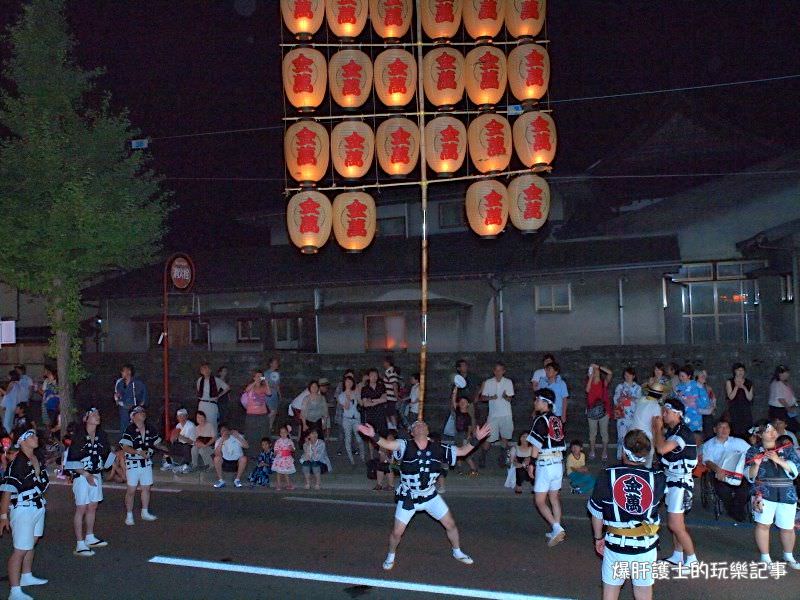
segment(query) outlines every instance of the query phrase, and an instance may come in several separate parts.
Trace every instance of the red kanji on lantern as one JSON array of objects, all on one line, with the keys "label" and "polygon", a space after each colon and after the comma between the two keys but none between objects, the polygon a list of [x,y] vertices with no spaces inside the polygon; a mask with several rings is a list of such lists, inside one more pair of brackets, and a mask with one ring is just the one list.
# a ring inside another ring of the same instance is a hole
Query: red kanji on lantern
[{"label": "red kanji on lantern", "polygon": [[384,23],[385,27],[394,26],[402,27],[403,23],[402,14],[402,0],[385,0],[385,6]]},{"label": "red kanji on lantern", "polygon": [[298,166],[305,165],[317,165],[316,154],[317,134],[304,126],[296,135],[297,163]]},{"label": "red kanji on lantern", "polygon": [[481,0],[481,2],[478,15],[478,19],[485,20],[483,19],[495,20],[498,18],[497,13],[497,0]]},{"label": "red kanji on lantern", "polygon": [[407,94],[407,89],[406,82],[408,70],[408,65],[398,57],[394,61],[387,66],[389,78],[388,92],[389,94],[398,93]]},{"label": "red kanji on lantern", "polygon": [[435,22],[438,23],[447,22],[452,23],[455,19],[453,8],[453,0],[437,0],[436,5]]},{"label": "red kanji on lantern", "polygon": [[455,67],[456,57],[445,52],[444,52],[436,58],[438,71],[437,88],[438,90],[449,89],[457,89],[457,84],[455,76]]},{"label": "red kanji on lantern", "polygon": [[313,19],[314,17],[313,11],[312,9],[311,0],[295,0],[294,11],[294,19],[304,18]]},{"label": "red kanji on lantern", "polygon": [[527,70],[526,73],[526,86],[543,86],[544,84],[543,74],[544,60],[542,55],[533,48],[525,57]]},{"label": "red kanji on lantern", "polygon": [[300,233],[319,233],[319,224],[320,204],[310,197],[309,197],[298,205],[300,210],[300,218],[301,220],[299,228]]},{"label": "red kanji on lantern", "polygon": [[314,64],[313,61],[301,53],[292,62],[292,70],[294,74],[293,89],[293,93],[313,93],[312,73],[310,66]]},{"label": "red kanji on lantern", "polygon": [[481,72],[480,89],[496,89],[500,86],[498,77],[499,69],[498,65],[500,57],[488,51],[478,59]]},{"label": "red kanji on lantern", "polygon": [[392,164],[399,163],[409,164],[410,160],[409,154],[411,133],[400,127],[391,133],[392,151],[390,161]]},{"label": "red kanji on lantern", "polygon": [[548,121],[540,116],[533,121],[532,126],[534,134],[534,151],[544,150],[551,151],[550,133]]},{"label": "red kanji on lantern", "polygon": [[367,217],[367,206],[356,198],[346,207],[348,222],[347,237],[367,237],[366,221]]},{"label": "red kanji on lantern", "polygon": [[458,160],[458,149],[460,133],[458,129],[455,128],[451,125],[448,126],[440,132],[441,140],[441,144],[440,160]]},{"label": "red kanji on lantern", "polygon": [[539,8],[537,0],[523,0],[520,13],[520,20],[533,19],[539,19]]},{"label": "red kanji on lantern", "polygon": [[542,205],[542,190],[533,182],[529,187],[523,190],[525,197],[525,208],[523,216],[524,219],[542,219],[542,213],[541,209]]},{"label": "red kanji on lantern", "polygon": [[345,156],[345,166],[354,166],[363,167],[364,151],[363,153],[365,138],[359,135],[357,132],[353,131],[350,135],[344,138],[346,155]]},{"label": "red kanji on lantern", "polygon": [[487,152],[487,156],[501,156],[506,154],[504,128],[502,124],[495,119],[493,119],[484,126],[484,130],[486,134]]},{"label": "red kanji on lantern", "polygon": [[341,24],[349,23],[354,25],[357,23],[356,10],[356,0],[338,0],[339,13],[337,19],[338,23]]},{"label": "red kanji on lantern", "polygon": [[484,203],[485,213],[484,224],[488,226],[491,225],[502,225],[502,221],[503,197],[496,190],[492,189],[484,198]]},{"label": "red kanji on lantern", "polygon": [[361,78],[362,66],[351,59],[349,62],[342,66],[342,74],[343,80],[342,91],[342,95],[351,95],[360,96],[362,91],[360,86]]}]

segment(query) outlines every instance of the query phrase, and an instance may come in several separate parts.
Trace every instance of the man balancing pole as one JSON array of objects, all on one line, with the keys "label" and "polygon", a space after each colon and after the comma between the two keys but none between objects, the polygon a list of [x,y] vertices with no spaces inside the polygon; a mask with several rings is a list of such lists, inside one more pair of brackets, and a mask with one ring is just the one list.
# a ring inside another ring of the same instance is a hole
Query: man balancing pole
[{"label": "man balancing pole", "polygon": [[422,421],[415,421],[411,427],[411,440],[388,440],[379,436],[370,424],[359,425],[359,432],[371,439],[379,446],[393,453],[394,458],[400,462],[400,484],[397,491],[399,499],[396,508],[394,526],[389,538],[389,550],[383,565],[383,570],[391,570],[394,565],[396,549],[408,524],[416,512],[424,511],[440,522],[445,529],[452,546],[453,558],[465,564],[473,564],[473,559],[460,550],[459,533],[452,515],[447,505],[436,489],[436,482],[441,472],[456,464],[458,458],[470,454],[492,432],[488,423],[477,429],[476,436],[465,445],[458,447],[433,441],[428,438],[430,428]]}]

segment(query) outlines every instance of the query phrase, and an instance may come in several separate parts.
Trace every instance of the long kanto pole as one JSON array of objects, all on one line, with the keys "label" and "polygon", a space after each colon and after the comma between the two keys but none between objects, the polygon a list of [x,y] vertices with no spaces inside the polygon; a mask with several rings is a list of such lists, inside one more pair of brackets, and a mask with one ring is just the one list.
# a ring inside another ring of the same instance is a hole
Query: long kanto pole
[{"label": "long kanto pole", "polygon": [[424,420],[424,406],[426,394],[427,365],[428,309],[428,249],[427,226],[427,187],[425,133],[425,114],[422,33],[422,0],[415,0],[416,26],[417,76],[417,97],[419,137],[421,211],[422,223],[421,250],[421,336],[420,359],[419,404],[418,420]]}]

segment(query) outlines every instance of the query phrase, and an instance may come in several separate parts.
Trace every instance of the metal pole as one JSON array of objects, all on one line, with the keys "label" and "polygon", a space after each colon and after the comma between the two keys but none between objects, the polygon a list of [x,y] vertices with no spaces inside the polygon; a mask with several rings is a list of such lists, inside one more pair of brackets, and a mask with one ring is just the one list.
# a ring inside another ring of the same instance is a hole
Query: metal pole
[{"label": "metal pole", "polygon": [[169,343],[168,328],[169,324],[168,319],[168,282],[169,276],[168,272],[173,258],[170,258],[165,265],[163,279],[163,317],[162,328],[163,326],[162,353],[163,387],[164,399],[164,415],[165,435],[168,436],[170,431],[169,406]]},{"label": "metal pole", "polygon": [[624,345],[625,341],[624,324],[624,303],[623,282],[623,278],[619,276],[618,281],[618,298],[619,320],[619,341],[620,345]]},{"label": "metal pole", "polygon": [[421,253],[421,338],[420,361],[419,402],[418,420],[422,421],[424,417],[424,405],[426,393],[427,340],[428,300],[428,250],[427,227],[427,187],[425,133],[424,100],[423,50],[422,35],[422,0],[416,0],[416,31],[417,71],[418,78],[417,87],[417,97],[420,157],[420,179],[422,230]]},{"label": "metal pole", "polygon": [[800,342],[800,282],[798,279],[800,276],[800,270],[798,267],[798,255],[797,250],[793,247],[791,256],[792,260],[792,289],[793,301],[794,323],[794,342]]}]

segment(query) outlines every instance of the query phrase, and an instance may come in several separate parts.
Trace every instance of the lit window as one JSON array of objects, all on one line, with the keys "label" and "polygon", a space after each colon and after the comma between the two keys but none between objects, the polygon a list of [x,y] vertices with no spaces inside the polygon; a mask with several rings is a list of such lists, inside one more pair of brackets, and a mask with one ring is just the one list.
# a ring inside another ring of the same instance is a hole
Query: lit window
[{"label": "lit window", "polygon": [[365,328],[366,350],[374,350],[379,351],[407,349],[405,316],[401,315],[370,315],[365,317]]}]

